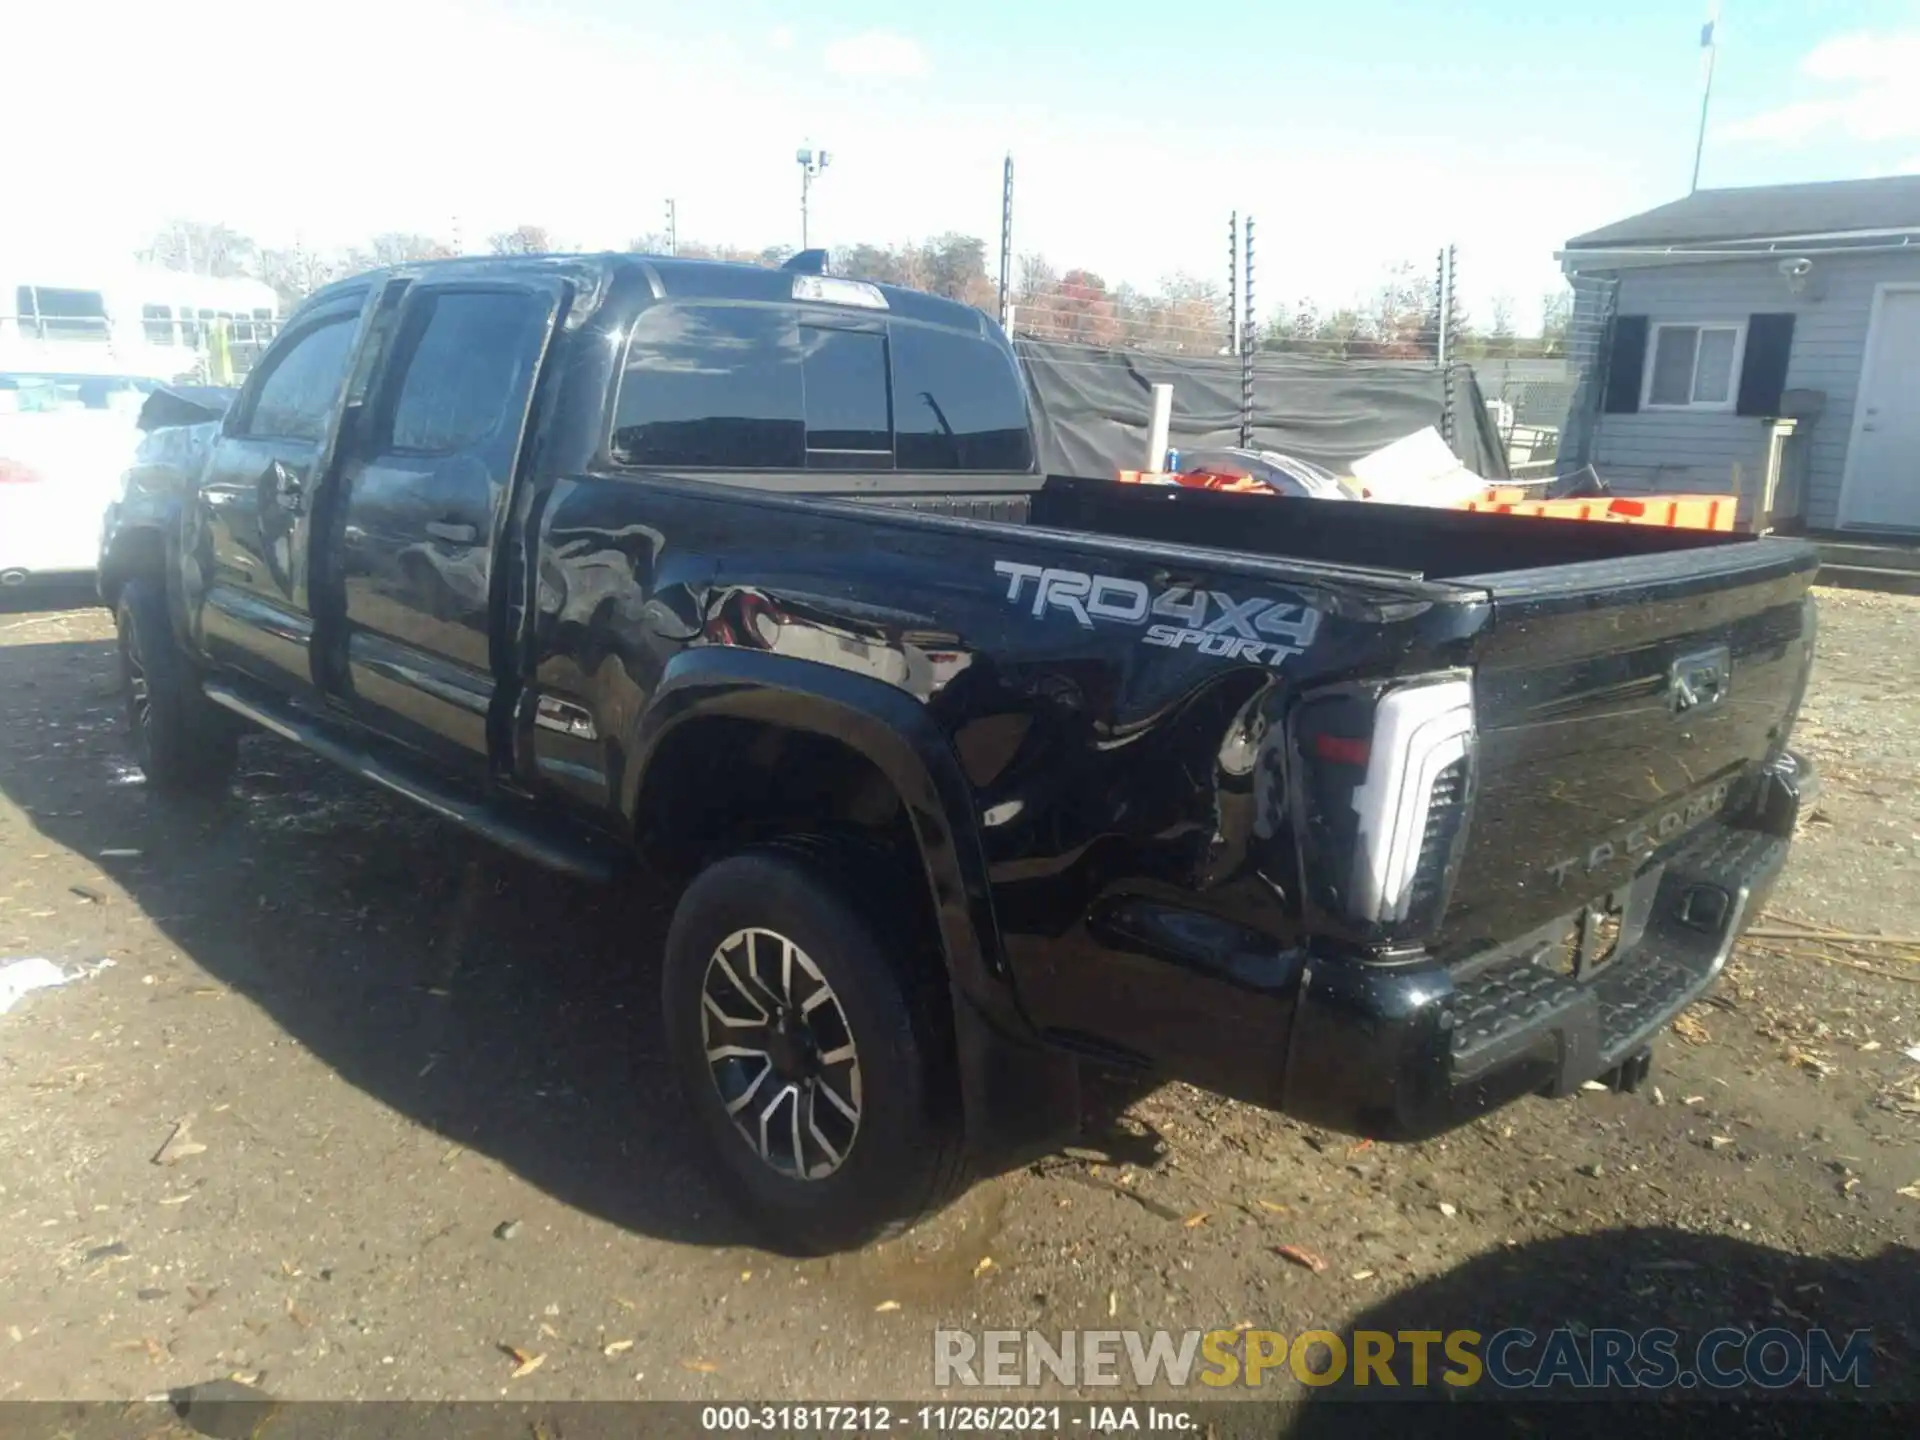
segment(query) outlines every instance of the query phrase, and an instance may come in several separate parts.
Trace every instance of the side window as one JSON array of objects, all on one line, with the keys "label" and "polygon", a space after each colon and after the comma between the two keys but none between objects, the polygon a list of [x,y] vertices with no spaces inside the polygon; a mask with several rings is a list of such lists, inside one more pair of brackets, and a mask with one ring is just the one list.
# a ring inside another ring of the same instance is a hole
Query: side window
[{"label": "side window", "polygon": [[22,335],[30,332],[39,339],[107,340],[110,336],[104,300],[100,292],[28,286],[20,286],[16,297]]},{"label": "side window", "polygon": [[612,450],[616,460],[629,465],[698,468],[804,468],[807,442],[798,333],[791,312],[773,308],[663,303],[645,309],[633,326],[615,409]]},{"label": "side window", "polygon": [[465,449],[493,435],[533,362],[548,308],[543,298],[526,293],[468,291],[441,293],[427,298],[424,320],[415,320],[410,327],[418,335],[394,400],[389,441],[395,449],[443,453]]},{"label": "side window", "polygon": [[287,350],[274,357],[256,393],[245,431],[255,437],[316,441],[323,439],[332,408],[345,382],[357,315],[343,314],[327,320],[302,333]]},{"label": "side window", "polygon": [[889,404],[886,336],[878,332],[831,329],[802,325],[799,330],[802,361],[807,458],[810,466],[829,468],[892,468],[893,443]]},{"label": "side window", "polygon": [[176,344],[172,309],[168,305],[143,305],[142,314],[145,337],[149,343],[165,346]]},{"label": "side window", "polygon": [[1023,382],[1016,366],[996,347],[984,341],[946,331],[896,322],[891,328],[897,463],[902,470],[1027,472],[1034,464]]}]

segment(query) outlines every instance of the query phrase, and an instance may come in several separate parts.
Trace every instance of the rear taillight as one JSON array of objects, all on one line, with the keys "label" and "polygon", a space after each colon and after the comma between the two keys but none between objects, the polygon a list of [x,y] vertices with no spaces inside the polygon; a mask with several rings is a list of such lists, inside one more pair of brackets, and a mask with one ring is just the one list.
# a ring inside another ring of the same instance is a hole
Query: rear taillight
[{"label": "rear taillight", "polygon": [[0,484],[33,483],[39,481],[43,478],[40,473],[24,462],[0,456]]},{"label": "rear taillight", "polygon": [[1344,687],[1307,696],[1296,708],[1291,722],[1304,886],[1310,921],[1315,928],[1367,946],[1398,948],[1418,944],[1435,930],[1444,912],[1471,797],[1474,743],[1473,687],[1466,676],[1451,673],[1385,687]]}]

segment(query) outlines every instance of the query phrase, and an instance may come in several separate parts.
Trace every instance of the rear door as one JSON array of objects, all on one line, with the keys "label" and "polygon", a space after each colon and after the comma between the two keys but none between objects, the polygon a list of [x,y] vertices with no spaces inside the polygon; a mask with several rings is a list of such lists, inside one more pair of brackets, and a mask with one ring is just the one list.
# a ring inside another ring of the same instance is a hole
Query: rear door
[{"label": "rear door", "polygon": [[404,296],[365,411],[345,444],[329,505],[328,630],[329,672],[338,697],[369,727],[477,769],[488,754],[488,719],[497,688],[494,662],[495,550],[539,368],[565,288],[557,281],[481,282],[415,282]]},{"label": "rear door", "polygon": [[1461,955],[1520,937],[1592,904],[1604,906],[1644,865],[1710,821],[1737,792],[1740,780],[1785,743],[1811,661],[1813,614],[1807,591],[1818,560],[1810,545],[1763,539],[1635,558],[1460,579],[1462,584],[1485,584],[1494,596],[1495,624],[1476,656],[1475,705],[1479,739],[1467,844],[1443,929],[1443,950]]},{"label": "rear door", "polygon": [[197,497],[187,584],[188,613],[210,658],[296,692],[311,688],[313,627],[307,558],[311,505],[328,465],[370,290],[345,294],[302,315],[278,337],[247,381],[214,446]]}]

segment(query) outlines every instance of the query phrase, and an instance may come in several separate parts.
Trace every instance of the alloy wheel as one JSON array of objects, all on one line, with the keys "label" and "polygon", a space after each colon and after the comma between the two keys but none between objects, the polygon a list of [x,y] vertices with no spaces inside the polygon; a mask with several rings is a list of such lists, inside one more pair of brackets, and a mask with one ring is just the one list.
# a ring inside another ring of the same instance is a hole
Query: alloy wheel
[{"label": "alloy wheel", "polygon": [[862,1110],[861,1072],[856,1044],[842,1004],[816,963],[792,939],[766,928],[747,928],[729,935],[709,957],[701,989],[703,1045],[710,1076],[735,1127],[760,1158],[777,1172],[798,1180],[822,1180],[843,1166],[858,1136]]}]

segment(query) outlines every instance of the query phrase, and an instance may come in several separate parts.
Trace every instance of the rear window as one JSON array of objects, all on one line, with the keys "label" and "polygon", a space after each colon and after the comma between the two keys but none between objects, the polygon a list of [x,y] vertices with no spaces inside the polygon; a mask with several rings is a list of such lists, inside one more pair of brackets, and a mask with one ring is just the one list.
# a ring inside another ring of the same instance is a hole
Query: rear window
[{"label": "rear window", "polygon": [[904,470],[1023,471],[1032,467],[1033,455],[1023,385],[1017,370],[1002,352],[976,339],[926,327],[896,324],[892,334],[897,464]]},{"label": "rear window", "polygon": [[612,451],[621,462],[634,465],[697,468],[804,468],[805,424],[798,335],[790,313],[772,309],[667,304],[649,307],[633,326],[616,409]]},{"label": "rear window", "polygon": [[616,460],[627,465],[678,468],[1026,471],[1033,466],[1026,407],[1018,371],[1003,351],[983,340],[898,320],[828,316],[780,307],[663,303],[645,310],[633,327],[615,410],[611,449]]},{"label": "rear window", "polygon": [[810,467],[891,468],[893,461],[892,429],[889,408],[887,339],[883,332],[799,327],[805,414],[807,458]]}]

